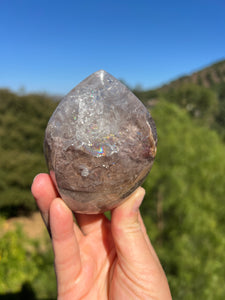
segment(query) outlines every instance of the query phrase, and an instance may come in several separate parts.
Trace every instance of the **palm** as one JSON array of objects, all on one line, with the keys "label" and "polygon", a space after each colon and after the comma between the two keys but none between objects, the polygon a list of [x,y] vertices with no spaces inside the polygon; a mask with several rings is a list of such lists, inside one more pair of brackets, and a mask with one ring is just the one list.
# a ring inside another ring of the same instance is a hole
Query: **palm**
[{"label": "palm", "polygon": [[78,224],[74,223],[72,212],[68,208],[61,199],[57,198],[58,194],[50,178],[47,174],[41,174],[34,181],[32,188],[32,192],[36,200],[42,215],[51,235],[55,258],[55,266],[57,279],[58,293],[58,299],[143,299],[171,299],[169,289],[166,278],[159,261],[149,240],[141,217],[136,206],[143,198],[143,190],[139,189],[129,201],[112,211],[111,222],[103,214],[99,215],[86,215],[76,214],[75,217]]},{"label": "palm", "polygon": [[[78,219],[87,219],[92,223],[83,224],[82,227],[85,233],[78,234],[79,236],[78,240],[81,256],[81,270],[75,279],[71,278],[66,281],[66,289],[64,284],[63,292],[59,291],[66,299],[124,299],[136,299],[135,290],[135,284],[136,274],[134,274],[134,280],[128,277],[127,278],[126,269],[124,273],[123,267],[125,268],[118,259],[115,246],[113,240],[109,221],[103,215],[99,216],[77,216]],[[75,284],[78,282],[84,283],[80,285]],[[75,224],[75,232],[78,230]],[[128,298],[128,293],[130,294]]]},{"label": "palm", "polygon": [[[110,230],[109,223],[104,216],[98,216],[93,222],[92,224],[84,225],[85,235],[81,235],[78,239],[81,256],[81,271],[75,281],[79,281],[85,283],[82,285],[74,285],[73,291],[67,299],[108,299],[108,295],[110,288],[110,284],[111,270],[113,265],[116,260],[116,253],[112,237]],[[71,282],[72,286],[74,284]]]}]

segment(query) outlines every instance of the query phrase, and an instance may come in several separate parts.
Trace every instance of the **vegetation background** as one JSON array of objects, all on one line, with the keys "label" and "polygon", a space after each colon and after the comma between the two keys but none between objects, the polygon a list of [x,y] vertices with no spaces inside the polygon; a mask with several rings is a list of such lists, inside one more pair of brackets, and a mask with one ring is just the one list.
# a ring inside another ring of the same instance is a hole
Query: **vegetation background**
[{"label": "vegetation background", "polygon": [[[224,280],[225,276],[224,264],[225,260],[225,186],[224,182],[225,162],[225,61],[221,61],[213,65],[191,75],[179,79],[158,89],[145,91],[137,88],[134,92],[150,110],[156,123],[158,134],[158,153],[152,170],[144,184],[147,193],[141,209],[148,233],[166,272],[174,299],[223,299],[225,292]],[[31,217],[37,209],[30,192],[30,188],[33,178],[37,173],[47,171],[42,148],[45,128],[49,118],[57,105],[56,99],[47,95],[31,94],[17,94],[5,89],[0,89],[0,299],[56,299],[56,287],[51,246],[47,235],[29,237],[25,232],[23,227],[19,226],[12,230],[6,230],[6,224],[13,217],[26,216]]]}]

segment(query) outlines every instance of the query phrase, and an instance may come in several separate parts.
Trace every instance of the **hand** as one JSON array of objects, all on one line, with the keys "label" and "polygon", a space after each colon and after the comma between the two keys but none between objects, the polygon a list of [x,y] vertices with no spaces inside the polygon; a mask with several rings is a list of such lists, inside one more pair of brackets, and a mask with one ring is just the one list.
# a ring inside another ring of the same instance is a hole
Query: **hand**
[{"label": "hand", "polygon": [[50,230],[55,258],[55,266],[59,300],[84,299],[98,300],[101,299],[114,299],[118,300],[129,299],[154,299],[167,300],[172,299],[166,277],[156,254],[147,235],[145,227],[139,211],[139,207],[144,197],[144,188],[138,188],[123,204],[111,211],[111,222],[103,214],[95,215],[89,215],[75,214],[76,222],[74,222],[72,212],[59,197],[49,175],[45,174],[40,174],[35,177],[32,187],[32,192],[48,229]]}]

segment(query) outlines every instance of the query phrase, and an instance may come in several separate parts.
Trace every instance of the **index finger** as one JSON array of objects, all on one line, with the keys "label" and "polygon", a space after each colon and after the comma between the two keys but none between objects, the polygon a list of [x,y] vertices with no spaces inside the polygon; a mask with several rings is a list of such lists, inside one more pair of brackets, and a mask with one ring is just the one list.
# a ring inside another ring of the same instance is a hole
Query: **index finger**
[{"label": "index finger", "polygon": [[34,179],[31,187],[31,191],[36,201],[38,207],[41,213],[43,219],[48,230],[50,235],[49,214],[50,206],[53,200],[59,196],[53,183],[50,176],[48,174],[44,173],[39,173]]}]

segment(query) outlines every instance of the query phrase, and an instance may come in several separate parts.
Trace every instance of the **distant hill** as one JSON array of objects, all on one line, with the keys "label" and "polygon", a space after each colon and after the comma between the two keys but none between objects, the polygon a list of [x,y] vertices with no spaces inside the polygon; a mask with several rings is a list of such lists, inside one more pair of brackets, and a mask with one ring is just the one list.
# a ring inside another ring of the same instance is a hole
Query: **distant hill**
[{"label": "distant hill", "polygon": [[189,75],[183,76],[164,85],[157,90],[165,91],[171,88],[176,88],[180,86],[181,85],[189,83],[195,84],[206,87],[207,88],[212,88],[216,85],[223,83],[225,83],[225,60],[223,60],[216,63],[215,63]]},{"label": "distant hill", "polygon": [[146,90],[132,90],[137,96],[139,98],[146,104],[144,105],[150,106],[154,105],[160,95],[167,92],[171,90],[177,89],[185,84],[193,84],[207,88],[214,89],[214,90],[221,86],[225,85],[225,60],[221,60],[189,75],[182,76],[165,84],[160,87],[156,89]]},{"label": "distant hill", "polygon": [[150,109],[159,103],[161,99],[174,103],[184,109],[194,118],[199,120],[203,124],[215,129],[220,135],[223,141],[225,141],[225,60],[222,60],[189,75],[183,76],[164,85],[157,89],[144,91],[140,90],[133,90],[137,97]]}]

